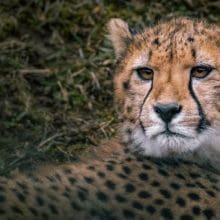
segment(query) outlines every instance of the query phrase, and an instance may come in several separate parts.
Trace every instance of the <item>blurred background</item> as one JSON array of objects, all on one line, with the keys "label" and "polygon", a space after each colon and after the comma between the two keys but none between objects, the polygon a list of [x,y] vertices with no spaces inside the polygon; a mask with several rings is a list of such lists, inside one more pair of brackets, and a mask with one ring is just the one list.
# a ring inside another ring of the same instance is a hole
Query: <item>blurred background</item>
[{"label": "blurred background", "polygon": [[69,162],[74,160],[89,146],[97,146],[101,140],[110,138],[117,132],[117,117],[114,111],[113,102],[113,89],[112,84],[114,60],[114,54],[110,43],[106,38],[105,24],[111,17],[119,17],[129,22],[131,26],[141,28],[146,25],[156,24],[159,20],[177,16],[190,16],[208,19],[210,22],[220,23],[220,0],[174,0],[170,1],[164,0],[135,0],[131,1],[119,0],[16,0],[5,1],[0,0],[0,174],[6,174],[10,171],[19,168],[24,169],[28,168],[32,169],[42,162]]}]

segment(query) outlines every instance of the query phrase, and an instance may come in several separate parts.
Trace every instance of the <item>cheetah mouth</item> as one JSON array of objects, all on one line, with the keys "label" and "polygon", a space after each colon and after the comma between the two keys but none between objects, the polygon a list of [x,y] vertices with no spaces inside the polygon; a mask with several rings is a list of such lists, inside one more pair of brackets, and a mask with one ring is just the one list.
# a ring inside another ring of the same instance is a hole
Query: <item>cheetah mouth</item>
[{"label": "cheetah mouth", "polygon": [[165,135],[167,137],[177,137],[190,139],[192,138],[183,134],[171,131],[168,127],[167,129],[152,136],[152,139],[156,139],[157,137],[161,135]]}]

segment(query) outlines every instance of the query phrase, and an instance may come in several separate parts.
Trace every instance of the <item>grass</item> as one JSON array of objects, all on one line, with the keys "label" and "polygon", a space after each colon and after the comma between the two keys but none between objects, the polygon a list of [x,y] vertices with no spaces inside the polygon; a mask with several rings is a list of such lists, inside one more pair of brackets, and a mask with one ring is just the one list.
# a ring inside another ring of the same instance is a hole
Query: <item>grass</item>
[{"label": "grass", "polygon": [[176,0],[168,1],[162,0],[145,2],[144,0],[133,1],[117,0],[112,1],[66,0],[49,1],[43,0],[12,0],[0,3],[0,106],[0,119],[1,123],[0,130],[1,135],[0,142],[0,173],[5,174],[17,168],[26,169],[32,169],[37,165],[45,161],[54,162],[66,162],[75,160],[83,149],[93,145],[98,145],[101,140],[111,138],[117,131],[117,117],[114,112],[113,103],[113,91],[112,84],[114,60],[113,52],[110,42],[106,39],[105,24],[112,17],[120,17],[126,20],[131,24],[140,28],[144,26],[153,24],[160,19],[184,15],[189,16],[204,17],[213,22],[219,23],[220,19],[219,11],[220,7],[219,1],[200,0],[196,1],[190,0],[180,1]]}]

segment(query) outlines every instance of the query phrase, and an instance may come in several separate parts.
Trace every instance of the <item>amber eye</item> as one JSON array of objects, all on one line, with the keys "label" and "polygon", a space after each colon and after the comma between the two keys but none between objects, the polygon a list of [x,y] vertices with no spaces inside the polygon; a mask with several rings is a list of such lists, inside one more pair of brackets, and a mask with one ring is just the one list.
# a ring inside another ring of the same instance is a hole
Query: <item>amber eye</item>
[{"label": "amber eye", "polygon": [[153,78],[153,70],[149,68],[145,67],[140,68],[136,69],[138,76],[143,80],[152,80]]},{"label": "amber eye", "polygon": [[199,78],[204,78],[209,75],[209,73],[214,69],[210,66],[206,65],[201,65],[203,66],[197,66],[192,68],[191,73],[192,77]]}]

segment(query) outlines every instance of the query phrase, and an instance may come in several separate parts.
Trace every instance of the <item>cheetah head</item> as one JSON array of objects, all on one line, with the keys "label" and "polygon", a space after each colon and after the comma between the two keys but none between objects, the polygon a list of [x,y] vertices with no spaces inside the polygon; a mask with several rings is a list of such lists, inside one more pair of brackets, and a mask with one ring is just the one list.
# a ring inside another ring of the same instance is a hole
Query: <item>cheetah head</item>
[{"label": "cheetah head", "polygon": [[141,152],[146,155],[159,157],[177,155],[182,155],[192,152],[205,151],[212,148],[220,152],[220,37],[220,27],[203,22],[186,18],[177,18],[146,29],[136,34],[129,28],[127,23],[120,19],[111,19],[108,24],[109,37],[112,42],[118,62],[117,63],[116,72],[114,80],[115,88],[115,97],[122,123],[121,130],[124,142],[131,148]]}]

